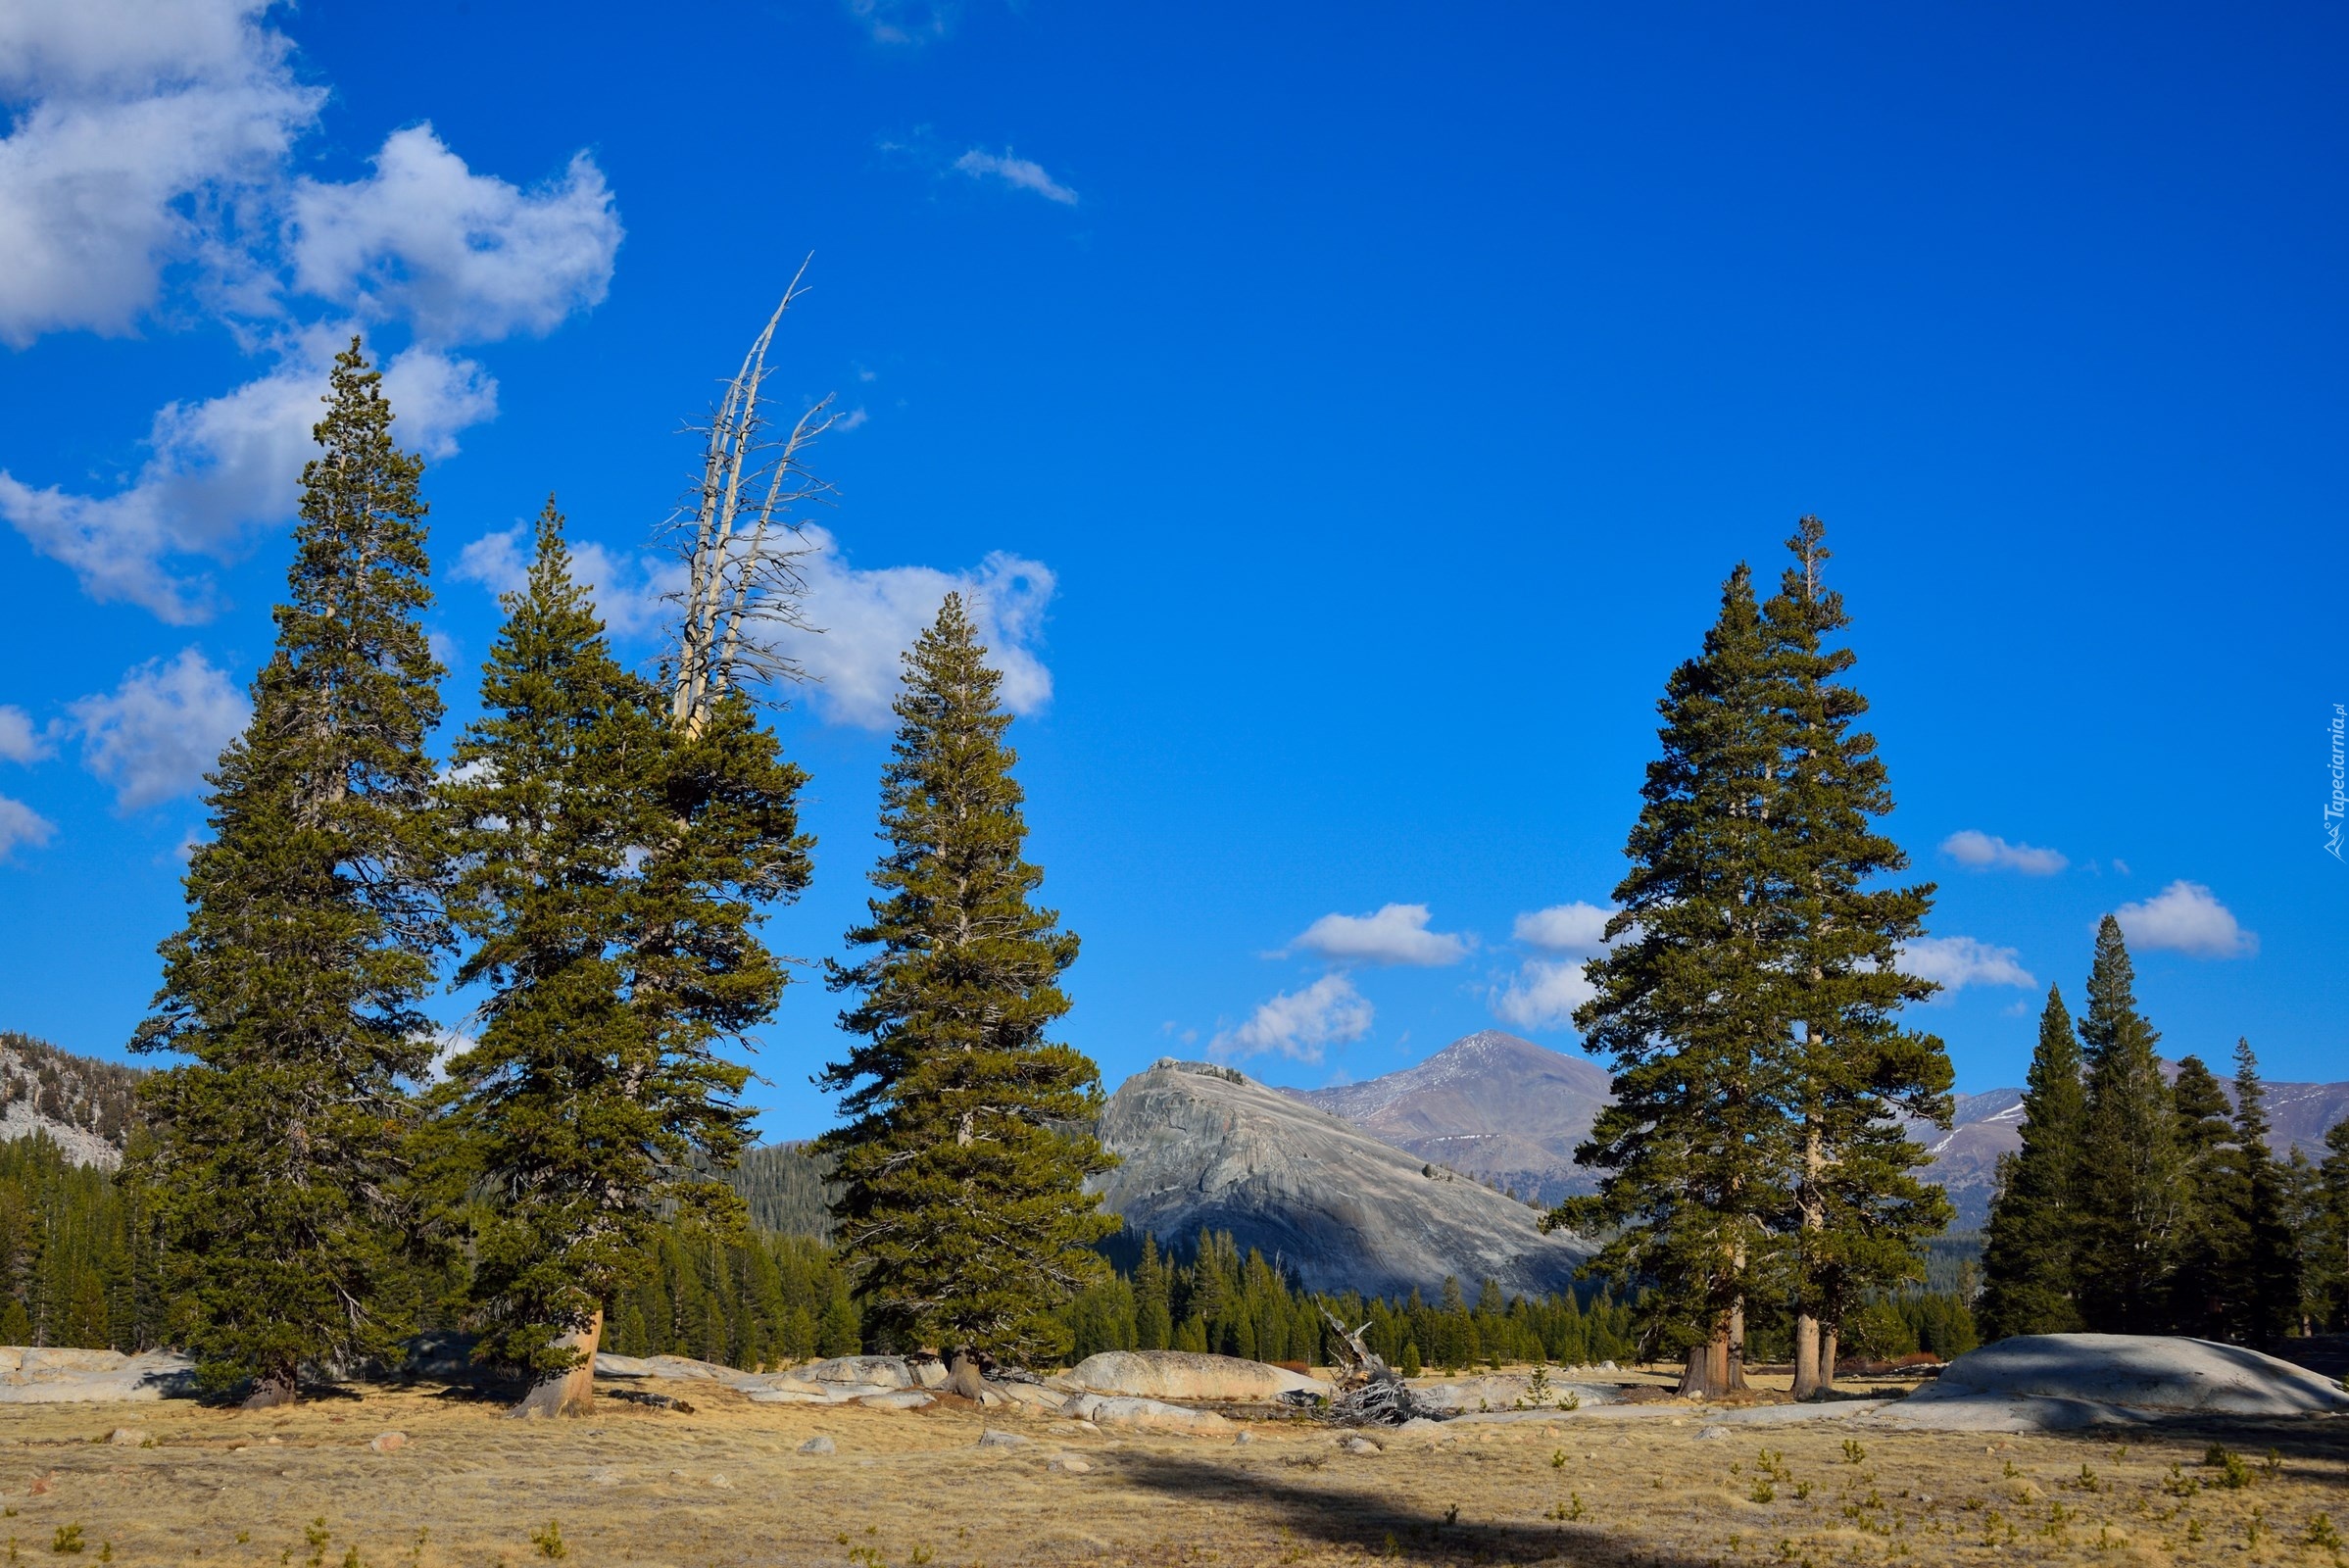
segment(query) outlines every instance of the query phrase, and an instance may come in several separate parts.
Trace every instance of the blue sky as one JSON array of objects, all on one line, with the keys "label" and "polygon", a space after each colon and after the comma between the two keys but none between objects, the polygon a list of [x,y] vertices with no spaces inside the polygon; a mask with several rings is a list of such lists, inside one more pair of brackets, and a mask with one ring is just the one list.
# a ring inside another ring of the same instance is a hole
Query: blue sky
[{"label": "blue sky", "polygon": [[[2349,1077],[2349,869],[2325,849],[2333,705],[2349,700],[2342,649],[2344,18],[2334,8],[1154,6],[847,3],[265,8],[237,0],[29,0],[0,23],[0,1024],[117,1057],[153,988],[205,766],[263,657],[320,355],[356,324],[394,370],[404,432],[425,446],[453,713],[467,714],[513,528],[558,491],[632,658],[658,655],[647,541],[690,473],[695,416],[807,252],[813,288],[783,326],[778,393],[848,410],[817,461],[841,492],[814,558],[815,686],[776,721],[812,782],[818,881],[768,927],[781,950],[819,959],[859,908],[894,652],[949,584],[979,593],[1023,712],[1015,732],[1048,896],[1085,940],[1065,1032],[1117,1081],[1161,1053],[1217,1054],[1276,1082],[1374,1076],[1496,1023],[1571,1051],[1576,957],[1616,878],[1664,675],[1695,647],[1734,562],[1773,573],[1796,514],[1823,514],[1899,807],[1890,828],[1942,891],[1921,965],[1963,983],[1920,1016],[1948,1040],[1965,1089],[2018,1082],[2047,982],[2078,992],[2097,915],[2122,908],[2165,1050],[2221,1054],[2244,1033],[2276,1078]],[[795,985],[758,1056],[769,1134],[814,1131],[837,999]]]}]

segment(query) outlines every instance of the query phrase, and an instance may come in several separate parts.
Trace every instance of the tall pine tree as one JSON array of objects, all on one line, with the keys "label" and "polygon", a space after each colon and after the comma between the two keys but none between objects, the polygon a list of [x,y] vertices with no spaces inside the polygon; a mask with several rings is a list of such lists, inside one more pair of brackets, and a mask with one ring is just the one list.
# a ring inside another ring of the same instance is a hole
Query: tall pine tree
[{"label": "tall pine tree", "polygon": [[2229,1254],[2230,1298],[2239,1304],[2233,1321],[2234,1337],[2252,1345],[2270,1345],[2294,1331],[2300,1318],[2303,1279],[2298,1241],[2288,1213],[2285,1177],[2270,1150],[2271,1124],[2265,1108],[2265,1092],[2248,1040],[2237,1040],[2232,1153],[2240,1210]]},{"label": "tall pine tree", "polygon": [[1782,864],[1785,959],[1774,968],[1791,979],[1786,1006],[1796,1025],[1792,1114],[1798,1118],[1791,1270],[1796,1300],[1794,1396],[1805,1398],[1832,1384],[1838,1326],[1868,1294],[1923,1278],[1921,1239],[1946,1229],[1952,1211],[1943,1191],[1912,1174],[1928,1156],[1905,1129],[1912,1119],[1947,1124],[1953,1070],[1939,1038],[1901,1027],[1900,1008],[1929,999],[1939,987],[1900,971],[1899,949],[1922,935],[1933,888],[1875,885],[1907,865],[1905,854],[1875,825],[1893,808],[1888,777],[1873,736],[1857,727],[1868,711],[1867,700],[1843,678],[1856,661],[1851,648],[1834,642],[1850,624],[1840,595],[1824,586],[1825,524],[1806,514],[1786,544],[1795,559],[1763,614],[1785,725],[1784,783],[1768,827]]},{"label": "tall pine tree", "polygon": [[2136,1008],[2132,967],[2119,921],[2108,913],[2100,923],[2087,988],[2088,1008],[2080,1025],[2086,1070],[2086,1112],[2080,1196],[2080,1227],[2076,1265],[2081,1318],[2090,1331],[2130,1333],[2161,1332],[2171,1306],[2169,1292],[2183,1207],[2182,1176],[2170,1096],[2156,1052],[2159,1036]]},{"label": "tall pine tree", "polygon": [[1566,1201],[1543,1220],[1609,1233],[1591,1269],[1639,1290],[1642,1342],[1653,1350],[1687,1354],[1683,1392],[1713,1396],[1742,1387],[1743,1322],[1747,1305],[1779,1295],[1770,1227],[1787,1209],[1787,1105],[1792,1088],[1785,1045],[1792,1004],[1783,981],[1788,864],[1771,825],[1780,804],[1783,738],[1771,658],[1747,567],[1732,574],[1702,653],[1674,671],[1660,704],[1662,756],[1647,766],[1642,808],[1625,847],[1634,866],[1615,890],[1607,953],[1585,967],[1596,994],[1575,1013],[1589,1049],[1611,1059],[1613,1097],[1575,1158],[1602,1173],[1597,1194]]},{"label": "tall pine tree", "polygon": [[2181,1333],[2214,1339],[2227,1337],[2236,1312],[2229,1260],[2236,1253],[2235,1235],[2247,1206],[2241,1181],[2241,1162],[2233,1157],[2228,1101],[2218,1080],[2197,1055],[2182,1057],[2171,1088],[2172,1110],[2184,1198],[2171,1285],[2171,1327]]},{"label": "tall pine tree", "polygon": [[405,1325],[401,1233],[414,1105],[402,1083],[422,1077],[432,1055],[430,1025],[418,1008],[446,936],[434,903],[428,734],[440,715],[439,675],[420,619],[429,603],[420,460],[397,448],[379,380],[355,342],[335,362],[315,458],[305,466],[287,602],[275,609],[276,650],[254,683],[252,719],[210,776],[210,841],[195,848],[186,877],[188,924],[162,946],[165,979],[133,1048],[193,1057],[145,1081],[142,1094],[158,1131],[139,1171],[156,1196],[185,1309],[184,1337],[210,1388],[251,1380],[260,1405],[293,1398],[302,1368],[385,1351]]},{"label": "tall pine tree", "polygon": [[[668,814],[669,767],[701,750],[664,724],[662,694],[616,663],[585,589],[575,581],[553,500],[541,515],[527,587],[504,600],[507,617],[483,676],[480,718],[460,739],[443,798],[457,868],[450,905],[460,928],[477,942],[455,980],[488,988],[479,1044],[451,1062],[444,1092],[453,1163],[474,1200],[465,1208],[475,1256],[472,1292],[486,1331],[475,1355],[525,1373],[536,1385],[515,1414],[580,1413],[589,1406],[604,1308],[642,1278],[667,1216],[710,1210],[733,1219],[730,1194],[691,1175],[693,1156],[728,1158],[738,1144],[740,1070],[675,1039],[667,997],[647,996],[646,945],[659,901],[647,896],[663,866],[710,824]],[[789,802],[801,779],[746,731],[743,788],[725,790],[729,817],[748,802],[763,820],[741,844],[774,862],[753,876],[769,898],[798,890],[808,866]],[[746,1015],[770,1005],[776,972],[761,951],[735,941],[725,956],[751,972]]]},{"label": "tall pine tree", "polygon": [[1990,1211],[1983,1257],[1984,1287],[1977,1314],[1984,1340],[2079,1330],[2073,1258],[2085,1108],[2079,1045],[2072,1018],[2056,987],[2050,986],[2027,1081],[2020,1151],[2001,1161],[1998,1190]]},{"label": "tall pine tree", "polygon": [[894,753],[883,773],[881,834],[888,847],[875,873],[869,919],[848,933],[851,945],[876,950],[856,963],[832,965],[832,986],[856,998],[841,1016],[844,1029],[864,1038],[821,1081],[840,1096],[846,1121],[820,1142],[839,1156],[836,1235],[850,1260],[867,1324],[900,1346],[933,1345],[949,1355],[960,1390],[975,1394],[981,1359],[1046,1359],[1064,1348],[1066,1331],[1052,1310],[1104,1273],[1090,1244],[1117,1228],[1081,1187],[1113,1161],[1081,1124],[1101,1103],[1096,1065],[1045,1034],[1070,1006],[1058,978],[1077,956],[1078,939],[1031,902],[1043,873],[1023,858],[1025,828],[999,684],[959,596],[951,594],[906,658]]}]

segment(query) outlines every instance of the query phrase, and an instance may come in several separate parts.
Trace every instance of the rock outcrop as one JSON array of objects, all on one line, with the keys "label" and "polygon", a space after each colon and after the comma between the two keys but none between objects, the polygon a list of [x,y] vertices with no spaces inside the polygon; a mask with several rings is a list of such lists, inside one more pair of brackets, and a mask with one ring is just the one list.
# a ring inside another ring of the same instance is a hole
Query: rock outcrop
[{"label": "rock outcrop", "polygon": [[1273,1400],[1293,1392],[1326,1396],[1334,1392],[1328,1383],[1273,1365],[1230,1356],[1167,1350],[1101,1351],[1084,1360],[1058,1380],[1084,1392],[1166,1400],[1222,1402]]},{"label": "rock outcrop", "polygon": [[1916,1428],[1993,1431],[2055,1430],[2184,1415],[2280,1416],[2349,1413],[2349,1392],[2314,1372],[2249,1348],[2183,1337],[2084,1334],[2060,1334],[2010,1338],[1960,1356],[1933,1381],[1876,1417],[1883,1424]]},{"label": "rock outcrop", "polygon": [[1311,1289],[1395,1295],[1439,1289],[1448,1275],[1472,1293],[1488,1277],[1509,1293],[1536,1296],[1564,1289],[1591,1248],[1571,1233],[1542,1234],[1534,1208],[1382,1142],[1336,1115],[1221,1067],[1163,1060],[1123,1084],[1104,1108],[1097,1132],[1122,1163],[1091,1185],[1131,1229],[1188,1241],[1203,1227],[1230,1231],[1240,1247],[1259,1249]]},{"label": "rock outcrop", "polygon": [[148,1351],[134,1356],[111,1349],[37,1348],[0,1348],[0,1403],[66,1403],[139,1401],[191,1396],[194,1391],[193,1367],[188,1358],[170,1351]]}]

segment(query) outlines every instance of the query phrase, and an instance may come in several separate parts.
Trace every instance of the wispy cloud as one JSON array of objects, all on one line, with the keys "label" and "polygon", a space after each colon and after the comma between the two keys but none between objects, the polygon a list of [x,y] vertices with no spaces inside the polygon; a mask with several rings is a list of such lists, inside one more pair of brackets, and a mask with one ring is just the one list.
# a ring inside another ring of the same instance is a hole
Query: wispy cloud
[{"label": "wispy cloud", "polygon": [[1570,1027],[1575,1009],[1594,996],[1596,991],[1585,975],[1582,961],[1559,960],[1528,960],[1506,986],[1491,993],[1490,1000],[1494,1016],[1523,1029],[1551,1030]]},{"label": "wispy cloud", "polygon": [[2018,950],[1988,945],[1967,935],[1936,938],[1922,938],[1901,947],[1898,966],[1903,973],[1940,984],[1944,998],[1968,986],[2036,987],[2037,981],[2021,964]]},{"label": "wispy cloud", "polygon": [[2256,934],[2242,928],[2234,914],[2220,902],[2208,887],[2179,879],[2146,901],[2125,905],[2114,911],[2129,942],[2141,948],[2174,951],[2199,957],[2222,958],[2256,954],[2259,943]]},{"label": "wispy cloud", "polygon": [[973,147],[961,155],[952,164],[954,169],[976,179],[997,178],[1015,188],[1029,191],[1058,204],[1073,206],[1080,201],[1077,192],[1056,180],[1037,162],[1018,157],[1008,148],[1000,156]]},{"label": "wispy cloud", "polygon": [[875,42],[892,45],[918,45],[947,37],[959,7],[948,0],[847,0],[850,13]]},{"label": "wispy cloud", "polygon": [[2060,851],[2015,843],[1969,828],[1950,835],[1940,846],[1941,852],[1965,866],[1977,869],[2012,869],[2028,875],[2053,875],[2065,869],[2070,862]]},{"label": "wispy cloud", "polygon": [[222,750],[245,724],[249,710],[244,696],[192,646],[170,662],[152,661],[131,669],[112,693],[84,697],[70,706],[71,723],[81,739],[84,766],[116,789],[118,810],[132,811],[198,790]]},{"label": "wispy cloud", "polygon": [[1217,1033],[1209,1043],[1209,1054],[1219,1059],[1274,1053],[1301,1061],[1319,1062],[1326,1047],[1361,1039],[1374,1022],[1374,1009],[1345,974],[1331,973],[1298,992],[1279,994],[1263,1004],[1239,1028]]},{"label": "wispy cloud", "polygon": [[1441,966],[1458,962],[1470,949],[1466,937],[1427,930],[1432,915],[1428,905],[1388,904],[1369,915],[1327,914],[1315,920],[1291,946],[1336,960],[1389,965]]},{"label": "wispy cloud", "polygon": [[39,847],[49,842],[55,831],[55,825],[23,803],[8,797],[0,797],[0,860],[7,860],[15,850],[24,846]]},{"label": "wispy cloud", "polygon": [[337,184],[295,175],[296,147],[315,129],[327,90],[296,79],[291,47],[258,0],[78,0],[0,6],[0,102],[23,107],[0,145],[0,340],[23,347],[46,332],[85,329],[122,336],[149,322],[220,321],[268,368],[232,391],[164,406],[147,432],[148,458],[126,484],[94,494],[37,483],[0,466],[0,515],[38,552],[70,567],[92,599],[136,604],[173,624],[204,620],[218,609],[202,563],[237,559],[255,528],[289,517],[331,355],[361,323],[393,322],[416,338],[384,367],[402,443],[437,458],[455,450],[456,432],[495,416],[496,383],[453,346],[545,331],[605,296],[622,231],[601,172],[584,153],[545,186],[528,190],[472,171],[423,123],[387,136],[368,177]]},{"label": "wispy cloud", "polygon": [[1604,930],[1613,910],[1578,901],[1518,914],[1512,928],[1512,939],[1523,945],[1553,953],[1589,955],[1597,953],[1604,945]]},{"label": "wispy cloud", "polygon": [[54,747],[47,733],[34,727],[29,716],[23,709],[0,704],[0,760],[27,766],[54,755]]}]

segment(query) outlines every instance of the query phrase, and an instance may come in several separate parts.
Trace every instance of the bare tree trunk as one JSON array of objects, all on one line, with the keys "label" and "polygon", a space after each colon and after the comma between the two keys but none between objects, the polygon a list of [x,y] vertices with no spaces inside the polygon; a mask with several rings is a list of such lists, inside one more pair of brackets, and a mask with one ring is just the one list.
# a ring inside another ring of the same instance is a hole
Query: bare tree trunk
[{"label": "bare tree trunk", "polygon": [[291,1405],[298,1400],[298,1389],[294,1376],[286,1373],[269,1373],[257,1379],[254,1391],[242,1404],[241,1409],[251,1412]]},{"label": "bare tree trunk", "polygon": [[1741,1297],[1731,1309],[1728,1334],[1723,1346],[1722,1385],[1728,1392],[1742,1392],[1748,1387],[1744,1375],[1744,1354],[1745,1345],[1743,1304]]},{"label": "bare tree trunk", "polygon": [[510,1418],[535,1418],[589,1414],[592,1408],[595,1360],[605,1316],[599,1308],[586,1329],[565,1337],[563,1343],[582,1355],[577,1364],[535,1385],[524,1398],[506,1412]]},{"label": "bare tree trunk", "polygon": [[1721,1397],[1743,1388],[1740,1353],[1732,1349],[1737,1314],[1725,1315],[1711,1339],[1691,1347],[1677,1392],[1685,1396],[1703,1398]]},{"label": "bare tree trunk", "polygon": [[1794,1327],[1794,1364],[1792,1398],[1802,1400],[1815,1396],[1823,1388],[1820,1370],[1821,1338],[1819,1320],[1806,1312],[1797,1315]]},{"label": "bare tree trunk", "polygon": [[1837,1349],[1837,1333],[1834,1327],[1824,1327],[1822,1332],[1820,1388],[1822,1393],[1833,1391]]},{"label": "bare tree trunk", "polygon": [[984,1392],[984,1386],[978,1362],[968,1349],[955,1349],[949,1357],[949,1377],[945,1386],[947,1390],[976,1402],[980,1400]]}]

